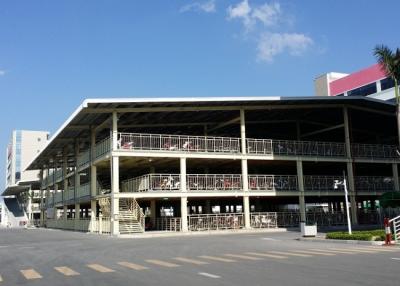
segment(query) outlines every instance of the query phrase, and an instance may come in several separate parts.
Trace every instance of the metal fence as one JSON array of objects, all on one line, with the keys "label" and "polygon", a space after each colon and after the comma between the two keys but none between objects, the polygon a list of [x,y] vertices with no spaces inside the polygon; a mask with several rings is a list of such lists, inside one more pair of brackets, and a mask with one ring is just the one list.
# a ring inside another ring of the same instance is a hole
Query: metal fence
[{"label": "metal fence", "polygon": [[95,154],[96,158],[97,158],[101,157],[109,152],[110,152],[111,148],[111,139],[112,138],[108,137],[96,143],[95,150]]},{"label": "metal fence", "polygon": [[354,180],[355,180],[355,189],[358,191],[379,191],[383,192],[388,191],[394,191],[394,182],[393,177],[377,176],[356,176]]},{"label": "metal fence", "polygon": [[251,225],[252,228],[276,228],[278,227],[277,220],[277,213],[275,212],[258,212],[254,213],[251,213],[250,217]]},{"label": "metal fence", "polygon": [[298,190],[297,176],[285,175],[248,175],[249,186],[249,190],[255,191],[259,190],[260,191],[294,191]]},{"label": "metal fence", "polygon": [[180,135],[145,134],[133,133],[118,133],[118,149],[127,150],[143,150],[189,152],[201,152],[205,153],[209,152],[216,153],[240,153],[240,138],[220,137],[192,136]]},{"label": "metal fence", "polygon": [[400,158],[399,153],[398,155],[397,147],[393,145],[387,145],[367,144],[351,144],[351,151],[352,157],[359,158]]},{"label": "metal fence", "polygon": [[191,174],[187,176],[187,187],[188,191],[234,191],[242,189],[242,179],[241,175],[235,174]]},{"label": "metal fence", "polygon": [[68,230],[78,231],[85,232],[93,232],[102,234],[110,234],[110,226],[111,226],[109,218],[96,218],[92,220],[91,218],[83,219],[79,219],[69,218],[65,219],[61,218],[59,219],[46,219],[45,224],[47,228],[63,229]]},{"label": "metal fence", "polygon": [[189,215],[188,218],[188,226],[189,230],[194,231],[216,230],[233,229],[239,229],[244,227],[243,213],[225,213],[223,214],[211,214]]},{"label": "metal fence", "polygon": [[344,157],[346,154],[345,147],[345,143],[328,142],[306,141],[277,140],[265,139],[247,139],[247,152],[250,154],[266,154],[271,155],[294,156],[312,156],[335,157]]},{"label": "metal fence", "polygon": [[88,149],[80,153],[77,159],[77,167],[81,167],[89,163],[90,161],[90,149]]},{"label": "metal fence", "polygon": [[164,231],[180,231],[181,229],[181,218],[179,217],[160,217],[155,219],[155,230]]},{"label": "metal fence", "polygon": [[304,189],[307,191],[336,191],[343,192],[344,188],[343,184],[337,184],[337,182],[343,181],[343,176],[310,176],[306,175],[308,176],[304,176]]}]

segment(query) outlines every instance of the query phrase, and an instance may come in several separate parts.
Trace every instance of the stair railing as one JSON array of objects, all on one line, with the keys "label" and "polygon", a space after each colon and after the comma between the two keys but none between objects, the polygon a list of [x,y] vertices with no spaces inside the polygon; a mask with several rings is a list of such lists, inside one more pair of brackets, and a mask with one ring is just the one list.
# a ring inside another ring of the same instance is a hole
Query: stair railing
[{"label": "stair railing", "polygon": [[130,212],[134,215],[134,217],[140,225],[141,226],[143,231],[145,230],[145,216],[139,205],[135,199],[130,199],[128,204],[128,208]]},{"label": "stair railing", "polygon": [[391,223],[393,224],[393,228],[394,240],[397,241],[400,239],[400,215],[396,217],[389,220],[389,224]]}]

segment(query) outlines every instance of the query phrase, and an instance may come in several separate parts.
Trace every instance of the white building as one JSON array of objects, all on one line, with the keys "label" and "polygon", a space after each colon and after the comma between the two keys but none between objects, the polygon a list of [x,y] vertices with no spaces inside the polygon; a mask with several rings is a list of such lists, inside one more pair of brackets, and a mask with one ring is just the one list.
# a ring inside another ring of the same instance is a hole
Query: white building
[{"label": "white building", "polygon": [[2,224],[10,224],[13,226],[18,226],[24,224],[28,221],[38,217],[40,212],[39,207],[40,190],[39,189],[39,170],[25,170],[31,161],[43,148],[46,144],[48,139],[49,133],[45,131],[14,130],[6,151],[6,168],[5,189],[2,196],[5,196],[3,204],[3,215]]},{"label": "white building", "polygon": [[[335,181],[343,179],[343,171],[346,172],[351,208],[351,219],[353,224],[379,222],[374,204],[382,193],[399,190],[397,139],[395,109],[394,103],[359,96],[343,97],[325,97],[288,98],[272,97],[208,98],[89,99],[84,101],[54,135],[46,146],[29,164],[28,170],[42,169],[41,189],[43,193],[41,224],[48,227],[121,235],[151,230],[180,231],[191,231],[288,226],[298,226],[300,221],[322,225],[338,225],[346,223],[343,186],[336,187]],[[365,117],[374,119],[365,125]],[[365,210],[368,201],[372,209]]]}]

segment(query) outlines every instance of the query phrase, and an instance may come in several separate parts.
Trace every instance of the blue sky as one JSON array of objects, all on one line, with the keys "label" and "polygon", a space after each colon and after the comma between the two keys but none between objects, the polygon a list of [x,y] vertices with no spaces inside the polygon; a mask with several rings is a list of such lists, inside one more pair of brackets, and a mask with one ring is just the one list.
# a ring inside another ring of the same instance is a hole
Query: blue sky
[{"label": "blue sky", "polygon": [[[84,98],[111,97],[225,96],[300,96],[313,95],[313,79],[318,75],[329,71],[352,72],[376,62],[371,51],[376,44],[383,43],[393,48],[400,46],[399,27],[395,20],[400,9],[400,2],[395,0],[382,2],[369,0],[348,1],[344,0],[328,1],[315,0],[301,1],[212,0],[184,1],[102,1],[98,0],[32,1],[1,0],[0,5],[0,94],[2,101],[0,128],[0,162],[5,162],[5,149],[13,129],[48,130],[53,133]],[[4,175],[0,175],[0,186],[4,186]],[[0,163],[0,172],[4,174],[4,163]]]}]

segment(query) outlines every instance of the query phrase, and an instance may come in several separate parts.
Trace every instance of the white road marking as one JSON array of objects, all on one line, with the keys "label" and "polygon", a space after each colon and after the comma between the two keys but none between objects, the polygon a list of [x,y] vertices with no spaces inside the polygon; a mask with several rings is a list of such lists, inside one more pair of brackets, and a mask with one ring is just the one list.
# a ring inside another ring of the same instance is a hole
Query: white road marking
[{"label": "white road marking", "polygon": [[36,279],[40,279],[43,277],[40,274],[33,269],[27,269],[23,270],[20,270],[20,271],[24,277],[28,280]]},{"label": "white road marking", "polygon": [[0,282],[4,281],[3,280],[2,276],[0,274]]},{"label": "white road marking", "polygon": [[193,264],[198,265],[205,265],[210,263],[198,260],[192,259],[181,257],[175,257],[174,259],[179,261]]},{"label": "white road marking", "polygon": [[220,276],[204,272],[199,272],[198,275],[200,275],[210,278],[217,279],[222,277]]},{"label": "white road marking", "polygon": [[102,265],[98,264],[89,264],[86,266],[98,272],[105,273],[114,272],[114,270],[106,267]]},{"label": "white road marking", "polygon": [[144,261],[146,261],[146,262],[160,266],[169,267],[169,268],[173,267],[177,267],[181,266],[173,263],[172,263],[160,260],[154,259],[149,259]]},{"label": "white road marking", "polygon": [[272,241],[280,241],[277,239],[267,237],[263,237],[264,238],[260,238],[263,240]]},{"label": "white road marking", "polygon": [[393,260],[399,260],[400,262],[400,258],[390,258]]},{"label": "white road marking", "polygon": [[64,266],[60,267],[54,267],[55,270],[66,276],[76,276],[81,274],[77,272],[68,267]]}]

